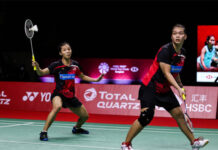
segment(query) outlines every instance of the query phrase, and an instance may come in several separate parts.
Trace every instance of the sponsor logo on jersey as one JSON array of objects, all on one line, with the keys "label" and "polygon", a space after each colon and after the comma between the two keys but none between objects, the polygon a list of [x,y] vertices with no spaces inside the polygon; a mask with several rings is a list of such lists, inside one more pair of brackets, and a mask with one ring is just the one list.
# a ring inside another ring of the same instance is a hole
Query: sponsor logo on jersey
[{"label": "sponsor logo on jersey", "polygon": [[75,79],[75,74],[59,74],[59,78],[62,80],[71,80]]},{"label": "sponsor logo on jersey", "polygon": [[182,66],[177,66],[171,65],[171,73],[177,73],[181,72],[182,68]]}]

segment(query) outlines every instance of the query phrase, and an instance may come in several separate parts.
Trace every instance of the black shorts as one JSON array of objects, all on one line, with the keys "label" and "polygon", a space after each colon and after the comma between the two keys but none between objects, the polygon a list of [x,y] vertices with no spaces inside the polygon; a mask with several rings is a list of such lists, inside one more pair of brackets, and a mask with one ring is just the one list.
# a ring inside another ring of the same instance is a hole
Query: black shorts
[{"label": "black shorts", "polygon": [[162,94],[155,92],[155,89],[151,87],[148,87],[143,84],[142,84],[139,90],[139,92],[138,99],[139,99],[141,104],[141,108],[149,107],[150,108],[154,109],[156,105],[160,107],[164,107],[168,112],[174,108],[181,106],[177,100],[177,99],[171,89],[169,92]]},{"label": "black shorts", "polygon": [[82,103],[75,97],[71,98],[67,98],[61,94],[56,92],[54,92],[53,94],[52,92],[51,99],[51,103],[53,99],[55,96],[60,96],[62,101],[62,107],[64,108],[75,107],[73,108],[81,107]]}]

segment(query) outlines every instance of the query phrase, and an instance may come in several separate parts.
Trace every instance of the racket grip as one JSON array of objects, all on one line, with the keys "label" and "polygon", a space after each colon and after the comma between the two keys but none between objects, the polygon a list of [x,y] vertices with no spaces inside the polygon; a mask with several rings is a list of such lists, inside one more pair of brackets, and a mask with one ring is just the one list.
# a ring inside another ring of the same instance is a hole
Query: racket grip
[{"label": "racket grip", "polygon": [[[182,94],[183,101],[184,100],[186,100],[186,98],[185,94]],[[182,88],[183,91],[186,91],[184,90],[186,89]]]},{"label": "racket grip", "polygon": [[[35,61],[35,57],[36,56],[32,55],[32,61]],[[36,66],[33,67],[34,71],[36,71]]]}]

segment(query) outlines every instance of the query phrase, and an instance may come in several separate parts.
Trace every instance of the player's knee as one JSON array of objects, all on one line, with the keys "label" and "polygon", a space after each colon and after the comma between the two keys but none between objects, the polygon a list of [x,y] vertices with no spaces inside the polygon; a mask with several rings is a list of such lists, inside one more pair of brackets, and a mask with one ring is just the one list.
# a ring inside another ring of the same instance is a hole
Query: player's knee
[{"label": "player's knee", "polygon": [[85,120],[88,120],[89,116],[88,114],[84,116]]},{"label": "player's knee", "polygon": [[154,114],[154,109],[152,108],[145,108],[143,109],[142,110],[140,116],[138,119],[139,122],[143,127],[149,124],[153,118]]},{"label": "player's knee", "polygon": [[87,114],[83,115],[79,118],[82,118],[84,120],[88,120],[89,116],[90,115]]}]

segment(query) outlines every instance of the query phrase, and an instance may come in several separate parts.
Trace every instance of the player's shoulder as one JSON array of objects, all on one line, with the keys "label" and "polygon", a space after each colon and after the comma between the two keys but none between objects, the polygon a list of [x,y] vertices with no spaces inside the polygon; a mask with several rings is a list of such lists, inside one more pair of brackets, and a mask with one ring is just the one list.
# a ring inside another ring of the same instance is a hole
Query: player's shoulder
[{"label": "player's shoulder", "polygon": [[187,52],[185,48],[182,48],[181,51],[181,55],[182,53],[185,57],[187,53]]},{"label": "player's shoulder", "polygon": [[173,45],[172,47],[172,43],[168,43],[162,46],[161,47],[159,51],[159,54],[168,54],[172,51]]},{"label": "player's shoulder", "polygon": [[58,60],[53,62],[49,65],[52,66],[58,66],[62,64],[61,61],[62,60]]},{"label": "player's shoulder", "polygon": [[79,65],[79,62],[75,60],[72,59],[72,65]]},{"label": "player's shoulder", "polygon": [[168,43],[162,46],[161,48],[164,50],[168,50],[173,48],[173,44],[171,43],[172,42]]},{"label": "player's shoulder", "polygon": [[74,60],[72,60],[71,66],[75,67],[80,68],[79,63],[78,61]]}]

